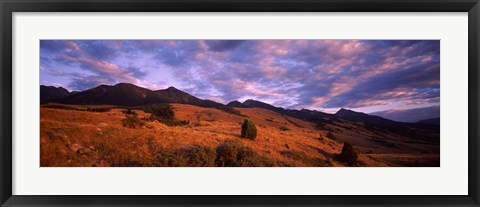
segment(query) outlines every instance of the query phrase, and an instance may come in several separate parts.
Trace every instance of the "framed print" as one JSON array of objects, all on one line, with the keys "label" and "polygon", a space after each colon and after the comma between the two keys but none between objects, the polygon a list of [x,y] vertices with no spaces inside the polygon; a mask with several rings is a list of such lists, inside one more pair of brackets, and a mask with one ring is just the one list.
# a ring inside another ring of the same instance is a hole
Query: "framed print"
[{"label": "framed print", "polygon": [[228,206],[314,206],[419,205],[478,206],[478,86],[478,1],[337,1],[229,1],[80,1],[64,2],[42,1],[2,1],[1,100],[1,206],[74,205],[114,206],[118,205],[199,206],[211,205]]}]

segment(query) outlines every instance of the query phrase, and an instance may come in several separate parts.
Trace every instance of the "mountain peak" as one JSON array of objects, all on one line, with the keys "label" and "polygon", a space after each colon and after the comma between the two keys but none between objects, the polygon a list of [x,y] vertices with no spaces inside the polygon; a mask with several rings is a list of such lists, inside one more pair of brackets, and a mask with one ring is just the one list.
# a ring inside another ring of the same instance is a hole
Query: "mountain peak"
[{"label": "mountain peak", "polygon": [[64,90],[68,91],[68,90],[60,86],[56,87],[58,86],[52,86],[40,85],[40,88],[45,88],[43,89],[47,88],[52,89],[57,89]]},{"label": "mountain peak", "polygon": [[174,91],[178,90],[178,89],[172,86],[168,87],[166,90]]},{"label": "mountain peak", "polygon": [[250,107],[256,108],[254,107],[262,108],[266,108],[264,107],[271,108],[277,108],[267,103],[252,99],[247,99],[247,100],[243,102],[243,105]]},{"label": "mountain peak", "polygon": [[257,100],[252,99],[248,99],[244,101],[243,104],[254,103],[265,103]]},{"label": "mountain peak", "polygon": [[113,86],[136,86],[136,85],[129,83],[119,83],[115,85]]},{"label": "mountain peak", "polygon": [[71,95],[71,93],[66,89],[62,87],[50,86],[41,85],[40,88],[40,100],[42,103],[65,97]]},{"label": "mountain peak", "polygon": [[342,119],[357,122],[357,121],[362,122],[374,124],[378,125],[383,126],[390,124],[395,123],[394,121],[390,120],[377,116],[373,115],[369,115],[361,112],[357,112],[352,110],[341,108],[340,110],[335,113],[335,116]]},{"label": "mountain peak", "polygon": [[88,105],[92,104],[99,105],[104,104],[108,105],[127,106],[138,106],[152,104],[171,103],[188,104],[203,107],[221,107],[225,105],[212,101],[200,99],[187,93],[172,87],[166,89],[154,91],[143,87],[128,83],[119,83],[113,86],[103,85],[70,95],[70,96],[54,100],[58,103]]},{"label": "mountain peak", "polygon": [[239,107],[237,108],[245,107],[242,103],[237,100],[235,100],[230,102],[226,105],[228,106],[233,107]]},{"label": "mountain peak", "polygon": [[340,116],[342,116],[346,114],[360,113],[361,112],[356,112],[348,109],[342,108],[336,112],[335,115]]}]

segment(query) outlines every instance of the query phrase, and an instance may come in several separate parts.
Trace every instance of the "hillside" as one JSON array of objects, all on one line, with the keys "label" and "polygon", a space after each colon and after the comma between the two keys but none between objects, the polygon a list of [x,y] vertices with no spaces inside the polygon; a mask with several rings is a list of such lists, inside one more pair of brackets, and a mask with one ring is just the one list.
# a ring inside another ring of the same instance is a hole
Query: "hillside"
[{"label": "hillside", "polygon": [[418,121],[417,123],[427,124],[436,125],[440,125],[440,118],[438,117],[436,118],[434,118],[422,120]]},{"label": "hillside", "polygon": [[48,86],[41,85],[40,88],[40,102],[42,103],[57,99],[62,98],[63,98],[72,94],[71,92],[70,92],[66,89],[62,87]]},{"label": "hillside", "polygon": [[[345,164],[335,159],[335,155],[341,152],[344,141],[352,143],[359,152],[359,166],[412,166],[419,163],[424,166],[435,166],[439,163],[438,145],[426,142],[418,143],[414,140],[394,134],[384,134],[381,138],[378,133],[369,130],[363,123],[351,122],[343,120],[333,120],[319,128],[316,124],[260,108],[236,108],[242,116],[215,109],[183,104],[172,104],[176,119],[184,121],[189,124],[178,126],[169,126],[156,121],[147,121],[144,126],[137,128],[125,127],[122,123],[126,116],[123,109],[110,106],[49,104],[41,106],[41,166],[156,166],[165,164],[172,165],[181,164],[182,160],[178,161],[177,155],[190,155],[193,151],[208,158],[209,153],[218,153],[221,146],[229,146],[230,140],[245,148],[253,158],[247,158],[254,163],[262,163],[257,166],[328,166],[345,166]],[[247,117],[256,124],[258,131],[257,140],[240,139],[240,124]],[[135,108],[139,118],[146,118],[151,115]],[[92,110],[92,108],[105,108],[108,110]],[[329,132],[333,134],[334,138],[327,138]]]}]

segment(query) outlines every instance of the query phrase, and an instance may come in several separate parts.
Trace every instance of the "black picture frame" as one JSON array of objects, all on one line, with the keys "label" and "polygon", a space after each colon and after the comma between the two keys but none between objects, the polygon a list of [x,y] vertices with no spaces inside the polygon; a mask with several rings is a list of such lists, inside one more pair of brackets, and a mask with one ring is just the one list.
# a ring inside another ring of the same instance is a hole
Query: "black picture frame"
[{"label": "black picture frame", "polygon": [[[0,112],[1,118],[0,135],[0,174],[0,202],[2,206],[145,206],[480,206],[479,197],[479,127],[478,121],[479,113],[479,50],[479,18],[480,6],[478,0],[336,0],[233,0],[229,1],[215,0],[87,0],[82,1],[36,0],[0,0],[1,19],[0,54],[1,69],[0,78]],[[468,105],[469,116],[468,121],[468,165],[468,195],[462,196],[447,195],[429,196],[293,196],[198,196],[93,196],[89,195],[73,196],[36,196],[12,195],[12,16],[13,12],[468,12],[468,92],[469,96]]]}]

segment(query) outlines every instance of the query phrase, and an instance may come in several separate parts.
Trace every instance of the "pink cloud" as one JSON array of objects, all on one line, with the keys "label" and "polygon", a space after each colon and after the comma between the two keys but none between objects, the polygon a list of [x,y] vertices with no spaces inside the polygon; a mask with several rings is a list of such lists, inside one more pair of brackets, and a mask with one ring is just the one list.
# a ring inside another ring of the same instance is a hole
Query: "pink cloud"
[{"label": "pink cloud", "polygon": [[252,81],[243,81],[239,79],[235,79],[233,82],[232,86],[237,88],[238,91],[241,91],[256,95],[265,96],[281,97],[284,96],[280,93],[278,93],[271,89],[265,87],[261,87],[260,84]]},{"label": "pink cloud", "polygon": [[76,52],[80,53],[84,53],[84,52],[78,45],[75,41],[66,41],[64,42],[67,46],[67,47]]}]

